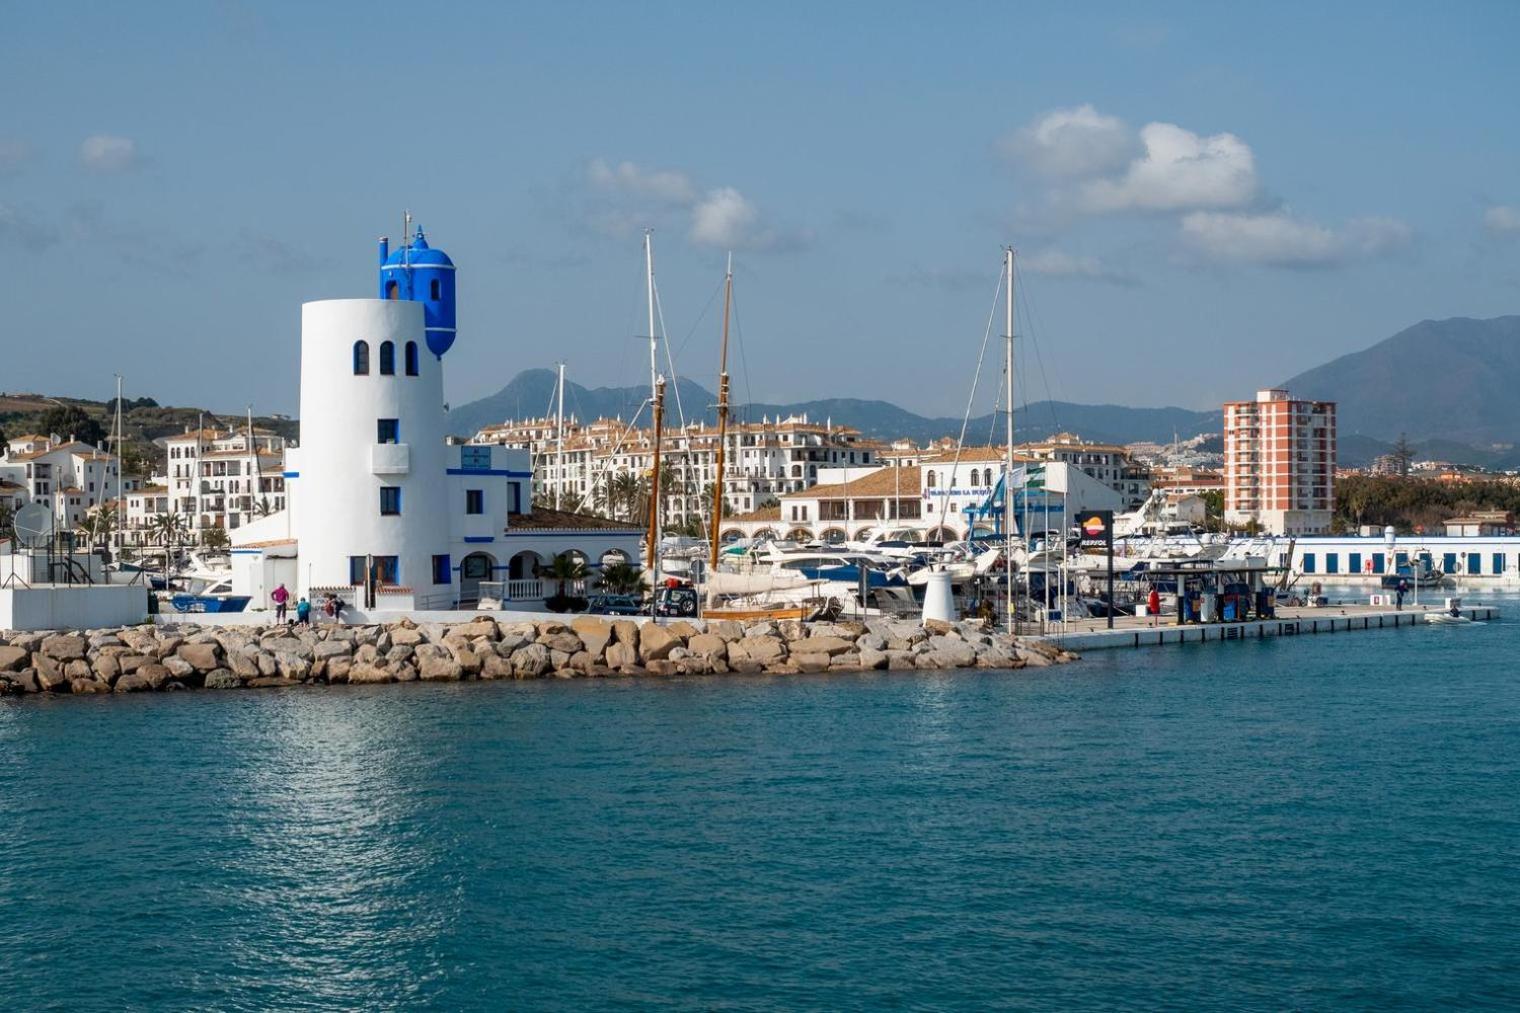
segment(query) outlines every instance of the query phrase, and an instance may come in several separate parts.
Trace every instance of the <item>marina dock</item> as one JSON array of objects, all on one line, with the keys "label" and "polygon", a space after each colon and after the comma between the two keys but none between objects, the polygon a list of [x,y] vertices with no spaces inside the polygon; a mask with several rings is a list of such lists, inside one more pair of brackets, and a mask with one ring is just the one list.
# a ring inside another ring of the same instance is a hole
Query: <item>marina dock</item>
[{"label": "marina dock", "polygon": [[[1116,616],[1113,630],[1107,627],[1107,619],[1087,619],[1067,622],[1062,630],[1038,636],[1066,650],[1083,651],[1122,648],[1135,648],[1197,642],[1221,642],[1284,636],[1304,636],[1362,632],[1403,627],[1440,628],[1423,620],[1426,614],[1448,611],[1438,604],[1394,608],[1356,604],[1334,604],[1317,607],[1283,607],[1271,618],[1228,622],[1175,624],[1175,616]],[[1495,605],[1473,604],[1460,607],[1460,615],[1478,623],[1497,619],[1501,611]]]}]

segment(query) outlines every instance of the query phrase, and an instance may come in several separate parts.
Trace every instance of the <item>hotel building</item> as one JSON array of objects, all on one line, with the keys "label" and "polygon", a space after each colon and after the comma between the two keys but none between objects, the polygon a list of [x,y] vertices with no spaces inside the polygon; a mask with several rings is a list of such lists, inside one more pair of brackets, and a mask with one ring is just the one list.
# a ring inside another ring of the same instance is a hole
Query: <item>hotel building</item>
[{"label": "hotel building", "polygon": [[1336,458],[1336,405],[1332,402],[1294,400],[1285,389],[1258,390],[1255,400],[1224,403],[1225,483],[1225,522],[1236,525],[1256,525],[1269,534],[1308,535],[1329,533],[1333,511]]}]

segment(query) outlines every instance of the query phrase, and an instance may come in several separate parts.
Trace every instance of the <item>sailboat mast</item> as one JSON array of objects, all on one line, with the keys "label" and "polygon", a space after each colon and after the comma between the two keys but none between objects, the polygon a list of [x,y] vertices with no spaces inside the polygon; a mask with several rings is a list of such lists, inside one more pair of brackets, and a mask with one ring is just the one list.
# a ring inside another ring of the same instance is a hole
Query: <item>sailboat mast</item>
[{"label": "sailboat mast", "polygon": [[729,334],[733,279],[732,268],[732,256],[730,252],[725,279],[725,295],[720,353],[719,394],[717,409],[718,419],[718,439],[716,453],[711,528],[710,567],[717,568],[720,548],[720,534],[724,496],[724,478],[727,424],[729,416],[730,380],[726,365]]},{"label": "sailboat mast", "polygon": [[665,379],[658,375],[655,380],[653,403],[653,465],[650,490],[650,502],[647,535],[647,565],[650,572],[652,587],[658,576],[659,520],[662,436]]},{"label": "sailboat mast", "polygon": [[644,234],[646,263],[646,281],[650,369],[651,394],[653,395],[658,376],[657,359],[657,341],[655,317],[654,273],[652,255],[652,230],[646,229]]},{"label": "sailboat mast", "polygon": [[1014,475],[1014,437],[1015,433],[1014,412],[1014,319],[1015,313],[1014,290],[1014,249],[1010,246],[1005,249],[1006,290],[1005,349],[1006,448],[1004,513],[1006,609],[1011,630],[1014,619],[1014,580],[1012,550]]},{"label": "sailboat mast", "polygon": [[118,548],[124,544],[124,535],[122,531],[126,520],[126,505],[123,498],[123,442],[124,438],[123,423],[123,377],[116,373],[115,435],[112,446],[116,457],[115,465],[116,476],[116,500],[115,533]]},{"label": "sailboat mast", "polygon": [[559,510],[561,506],[561,489],[565,481],[563,460],[564,446],[564,390],[565,364],[558,363],[556,427],[556,450],[554,500],[554,509]]}]

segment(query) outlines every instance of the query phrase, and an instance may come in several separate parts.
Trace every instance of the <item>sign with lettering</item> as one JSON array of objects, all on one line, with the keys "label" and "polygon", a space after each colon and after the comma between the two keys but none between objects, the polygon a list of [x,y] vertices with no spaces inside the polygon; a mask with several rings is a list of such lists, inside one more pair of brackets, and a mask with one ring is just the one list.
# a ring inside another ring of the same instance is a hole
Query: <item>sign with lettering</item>
[{"label": "sign with lettering", "polygon": [[1079,515],[1077,519],[1080,535],[1080,548],[1112,548],[1113,540],[1113,511],[1090,511]]}]

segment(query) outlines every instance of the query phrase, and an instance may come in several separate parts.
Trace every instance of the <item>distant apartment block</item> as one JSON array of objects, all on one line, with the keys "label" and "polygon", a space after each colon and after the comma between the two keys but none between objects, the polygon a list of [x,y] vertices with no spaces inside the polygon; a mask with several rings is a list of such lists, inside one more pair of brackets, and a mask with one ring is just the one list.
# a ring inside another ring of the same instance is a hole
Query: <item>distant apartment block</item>
[{"label": "distant apartment block", "polygon": [[1254,401],[1229,402],[1224,405],[1225,481],[1225,521],[1240,525],[1255,523],[1268,533],[1294,535],[1329,533],[1334,505],[1334,485],[1336,462],[1336,405],[1332,402],[1294,400],[1285,389],[1259,390]]}]

